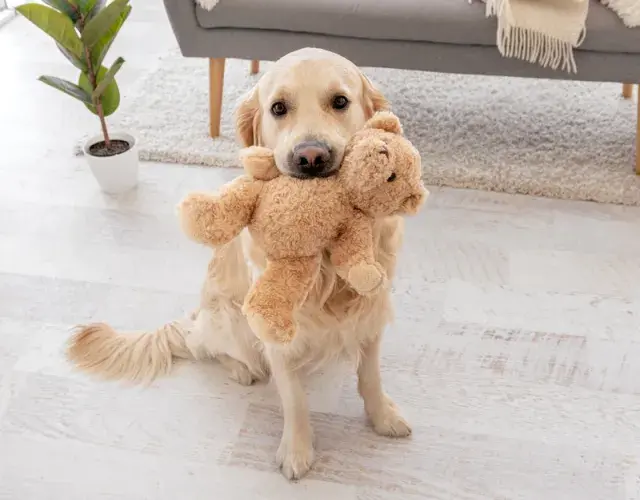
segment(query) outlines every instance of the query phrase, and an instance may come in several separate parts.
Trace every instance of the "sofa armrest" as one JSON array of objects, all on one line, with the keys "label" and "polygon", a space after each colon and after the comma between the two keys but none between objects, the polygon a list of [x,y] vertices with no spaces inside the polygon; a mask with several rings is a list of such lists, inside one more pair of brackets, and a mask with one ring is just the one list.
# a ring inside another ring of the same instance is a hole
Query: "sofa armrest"
[{"label": "sofa armrest", "polygon": [[194,0],[163,0],[166,12],[175,36],[182,51],[184,54],[184,47],[188,46],[191,39],[196,36],[198,31],[203,29],[199,24],[196,15],[196,10],[197,6]]}]

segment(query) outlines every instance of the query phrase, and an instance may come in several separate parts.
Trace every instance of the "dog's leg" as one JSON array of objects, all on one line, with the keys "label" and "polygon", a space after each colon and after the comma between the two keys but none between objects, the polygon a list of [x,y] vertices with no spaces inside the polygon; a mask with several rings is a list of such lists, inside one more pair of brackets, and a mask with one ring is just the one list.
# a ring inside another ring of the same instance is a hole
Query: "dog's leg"
[{"label": "dog's leg", "polygon": [[213,253],[202,288],[200,308],[194,319],[195,327],[190,339],[189,347],[201,358],[218,358],[224,367],[230,370],[231,378],[241,383],[248,383],[250,379],[254,381],[262,380],[268,378],[268,367],[261,348],[241,311],[241,304],[251,285],[250,271],[245,260],[240,236],[220,248]]},{"label": "dog's leg", "polygon": [[284,421],[283,431],[281,441],[276,458],[284,476],[291,480],[300,478],[308,472],[314,460],[313,435],[310,420],[307,398],[299,372],[290,369],[284,356],[278,347],[268,347],[268,355],[271,367],[272,376],[275,382],[281,399]]},{"label": "dog's leg", "polygon": [[397,407],[393,402],[384,392],[382,387],[380,369],[380,349],[381,335],[364,346],[358,369],[358,390],[364,402],[365,410],[372,423],[374,429],[377,434],[393,437],[404,437],[411,434],[411,427],[401,415]]}]

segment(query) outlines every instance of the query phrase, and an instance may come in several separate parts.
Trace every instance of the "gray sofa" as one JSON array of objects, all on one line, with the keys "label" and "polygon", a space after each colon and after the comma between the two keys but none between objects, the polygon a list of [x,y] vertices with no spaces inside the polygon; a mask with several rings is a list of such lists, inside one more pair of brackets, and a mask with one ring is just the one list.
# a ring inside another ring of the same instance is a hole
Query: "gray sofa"
[{"label": "gray sofa", "polygon": [[[307,46],[315,46],[338,52],[359,65],[442,72],[595,81],[626,82],[622,93],[629,98],[632,83],[640,82],[640,28],[627,29],[615,14],[596,0],[592,0],[587,25],[587,36],[583,44],[576,52],[577,74],[555,71],[522,61],[502,57],[495,46],[496,19],[485,17],[483,3],[468,4],[466,0],[221,0],[211,12],[203,9],[192,0],[163,0],[183,56],[210,58],[211,136],[219,135],[219,126],[225,58],[252,59],[252,71],[257,71],[257,60],[274,60],[291,51]],[[640,108],[639,104],[636,149],[640,153]],[[636,154],[636,172],[640,174],[640,154]]]}]

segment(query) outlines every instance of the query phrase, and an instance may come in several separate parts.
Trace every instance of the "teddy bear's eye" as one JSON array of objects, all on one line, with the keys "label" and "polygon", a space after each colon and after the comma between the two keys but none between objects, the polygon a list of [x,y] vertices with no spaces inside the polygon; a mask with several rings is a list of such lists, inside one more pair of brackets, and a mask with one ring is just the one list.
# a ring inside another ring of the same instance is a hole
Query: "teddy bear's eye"
[{"label": "teddy bear's eye", "polygon": [[387,182],[392,182],[396,180],[396,174],[394,171],[389,177],[387,180]]},{"label": "teddy bear's eye", "polygon": [[389,152],[387,147],[386,146],[382,146],[378,149],[378,153],[380,154],[388,157],[389,156]]}]

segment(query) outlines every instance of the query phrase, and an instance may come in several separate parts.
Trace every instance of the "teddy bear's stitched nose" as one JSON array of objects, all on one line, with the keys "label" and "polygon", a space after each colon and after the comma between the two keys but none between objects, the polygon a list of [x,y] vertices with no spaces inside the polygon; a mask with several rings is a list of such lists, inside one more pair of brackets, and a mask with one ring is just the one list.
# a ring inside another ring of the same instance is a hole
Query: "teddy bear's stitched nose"
[{"label": "teddy bear's stitched nose", "polygon": [[297,145],[294,149],[293,154],[291,159],[292,167],[302,173],[311,176],[320,175],[330,166],[331,154],[329,147],[325,144],[319,141],[306,141]]}]

